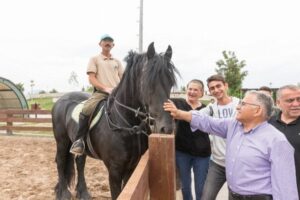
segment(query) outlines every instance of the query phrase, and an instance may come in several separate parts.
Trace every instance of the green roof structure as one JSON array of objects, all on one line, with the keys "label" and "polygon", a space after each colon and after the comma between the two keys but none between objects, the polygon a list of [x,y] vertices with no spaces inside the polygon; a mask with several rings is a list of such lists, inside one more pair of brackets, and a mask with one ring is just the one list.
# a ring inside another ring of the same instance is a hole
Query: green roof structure
[{"label": "green roof structure", "polygon": [[14,83],[9,80],[2,77],[0,77],[0,109],[28,109],[28,106],[27,101],[24,95],[17,87]]}]

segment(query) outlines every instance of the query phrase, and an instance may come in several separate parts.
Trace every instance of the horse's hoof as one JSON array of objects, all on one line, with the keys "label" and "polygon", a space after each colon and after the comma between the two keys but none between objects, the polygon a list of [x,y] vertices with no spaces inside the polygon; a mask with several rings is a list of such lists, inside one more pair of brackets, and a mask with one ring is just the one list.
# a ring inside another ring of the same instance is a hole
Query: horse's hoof
[{"label": "horse's hoof", "polygon": [[92,199],[90,195],[87,191],[83,192],[80,192],[82,193],[77,192],[76,197],[77,198],[80,200],[91,200]]},{"label": "horse's hoof", "polygon": [[60,188],[58,183],[55,187],[56,200],[70,200],[72,199],[72,195],[70,191],[67,189],[62,189],[61,186]]},{"label": "horse's hoof", "polygon": [[72,198],[72,196],[70,192],[68,191],[69,192],[65,192],[60,195],[62,196],[56,196],[56,200],[71,200]]}]

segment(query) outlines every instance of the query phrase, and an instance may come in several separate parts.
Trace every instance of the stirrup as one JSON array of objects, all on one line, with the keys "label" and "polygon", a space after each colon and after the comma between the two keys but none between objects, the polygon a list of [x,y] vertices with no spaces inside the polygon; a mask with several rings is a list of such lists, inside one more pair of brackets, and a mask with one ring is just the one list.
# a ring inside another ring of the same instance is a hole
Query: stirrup
[{"label": "stirrup", "polygon": [[[75,141],[72,145],[70,149],[70,153],[74,154],[75,156],[79,156],[83,155],[83,154],[85,150],[85,144],[83,140],[84,139],[79,139]],[[78,147],[78,145],[82,145],[82,149],[81,147]]]}]

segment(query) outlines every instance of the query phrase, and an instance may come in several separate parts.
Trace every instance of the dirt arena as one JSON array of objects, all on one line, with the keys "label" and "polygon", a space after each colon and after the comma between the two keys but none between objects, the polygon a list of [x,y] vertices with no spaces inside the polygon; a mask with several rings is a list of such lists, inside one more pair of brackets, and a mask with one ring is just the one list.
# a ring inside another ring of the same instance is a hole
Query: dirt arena
[{"label": "dirt arena", "polygon": [[[48,200],[55,199],[54,188],[57,182],[57,175],[55,159],[56,144],[53,137],[8,136],[0,133],[0,200]],[[94,200],[111,200],[106,169],[102,162],[88,157],[85,171],[87,184],[90,194]],[[217,198],[217,200],[222,200],[227,199],[228,193],[225,184]],[[181,191],[179,190],[176,195],[178,200],[182,200]]]},{"label": "dirt arena", "polygon": [[[57,182],[57,173],[55,159],[56,146],[54,138],[50,137],[39,137],[17,136],[6,136],[0,134],[0,200],[42,200],[55,199],[54,188]],[[87,185],[92,199],[103,200],[108,200],[110,195],[107,177],[107,172],[105,167],[101,161],[90,158],[87,158],[86,169],[85,169]]]}]

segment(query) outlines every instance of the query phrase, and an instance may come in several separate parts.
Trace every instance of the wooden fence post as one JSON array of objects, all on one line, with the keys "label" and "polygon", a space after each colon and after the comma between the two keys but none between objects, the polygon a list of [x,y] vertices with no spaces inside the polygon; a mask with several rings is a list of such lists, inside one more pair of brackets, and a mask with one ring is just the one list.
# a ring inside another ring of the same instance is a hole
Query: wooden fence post
[{"label": "wooden fence post", "polygon": [[138,165],[131,176],[129,180],[122,191],[117,200],[148,200],[149,198],[149,167],[148,163],[149,163],[148,155],[149,155],[148,151],[146,151],[140,160]]},{"label": "wooden fence post", "polygon": [[[14,130],[15,131],[53,131],[52,125],[51,112],[50,110],[37,110],[15,109],[11,109],[3,110],[5,109],[0,109],[0,130],[5,130],[8,135],[12,135]],[[40,126],[37,124],[41,124],[39,123],[47,123]],[[32,118],[31,115],[37,117]],[[43,115],[44,116],[39,116],[39,115]]]},{"label": "wooden fence post", "polygon": [[149,178],[150,196],[150,200],[176,200],[175,177],[175,146],[174,135],[156,134],[151,134],[149,137]]},{"label": "wooden fence post", "polygon": [[[8,128],[6,131],[7,135],[12,135],[13,134],[11,129]],[[7,121],[7,127],[12,127],[13,126],[13,122]],[[7,116],[7,119],[9,119],[13,117],[13,116],[14,115],[10,114],[5,115]]]}]

